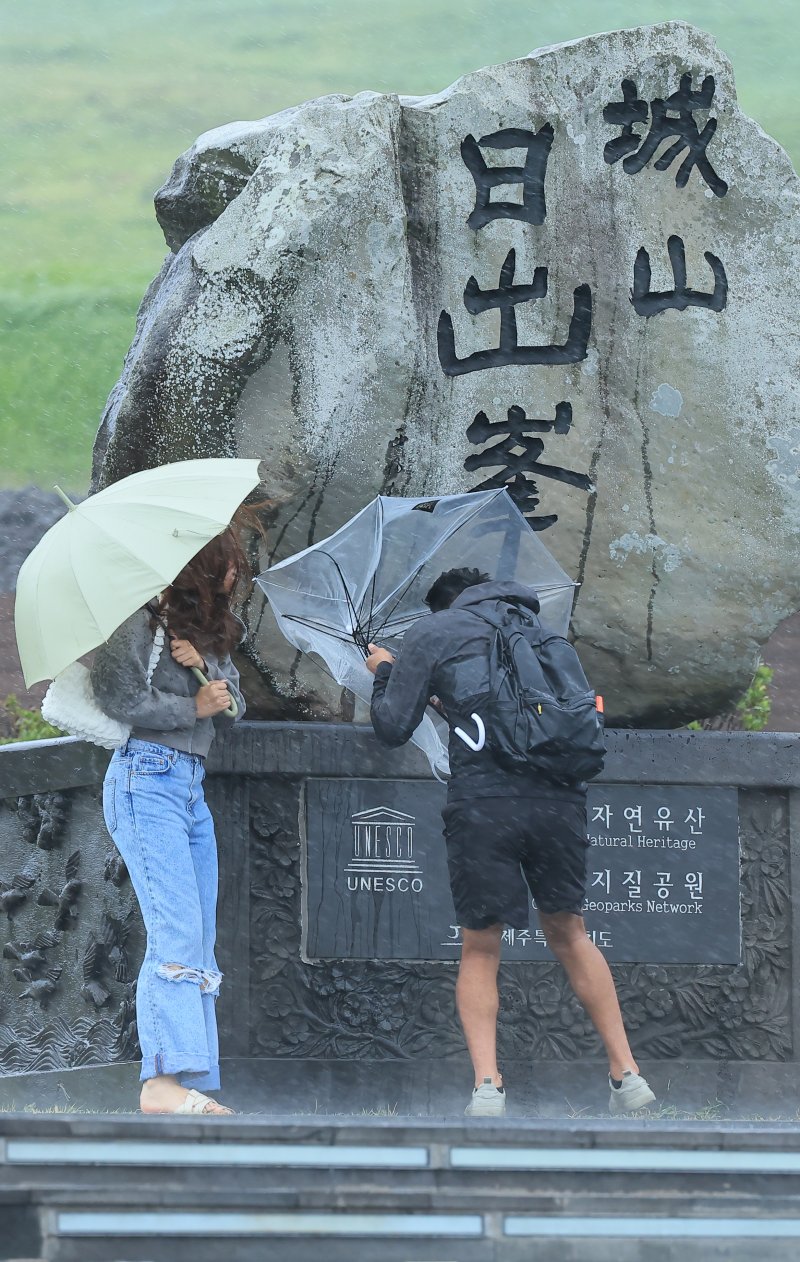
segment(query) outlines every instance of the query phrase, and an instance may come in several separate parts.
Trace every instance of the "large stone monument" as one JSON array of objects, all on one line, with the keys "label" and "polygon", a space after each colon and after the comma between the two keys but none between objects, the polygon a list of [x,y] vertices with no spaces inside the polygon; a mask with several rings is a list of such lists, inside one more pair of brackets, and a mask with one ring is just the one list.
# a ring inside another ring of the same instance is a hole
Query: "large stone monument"
[{"label": "large stone monument", "polygon": [[[572,627],[589,676],[605,696],[611,724],[671,726],[724,709],[748,684],[760,643],[800,602],[798,552],[798,182],[785,152],[737,108],[732,68],[709,36],[681,22],[594,36],[470,74],[436,96],[415,99],[372,93],[322,98],[259,121],[232,124],[204,134],[180,159],[155,201],[170,253],[145,298],[123,374],[110,397],[95,448],[95,480],[101,484],[146,465],[200,454],[257,456],[266,459],[268,494],[279,503],[270,524],[271,558],[279,559],[330,533],[376,493],[429,494],[505,484],[561,563],[581,583]],[[273,691],[286,699],[288,715],[325,682],[312,665],[297,662],[255,604],[248,612]]]}]

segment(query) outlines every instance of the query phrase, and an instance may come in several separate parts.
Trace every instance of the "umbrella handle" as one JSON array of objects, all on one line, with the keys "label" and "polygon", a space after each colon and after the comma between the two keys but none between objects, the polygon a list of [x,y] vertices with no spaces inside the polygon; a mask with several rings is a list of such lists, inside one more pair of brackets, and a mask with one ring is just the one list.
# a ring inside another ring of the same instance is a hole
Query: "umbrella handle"
[{"label": "umbrella handle", "polygon": [[478,735],[477,741],[475,741],[460,727],[456,726],[454,729],[455,734],[472,750],[477,752],[483,749],[485,744],[485,727],[479,715],[473,712],[470,717],[475,722]]},{"label": "umbrella handle", "polygon": [[[190,667],[191,671],[201,684],[202,686],[206,686],[211,682],[202,671],[196,667]],[[238,704],[232,696],[229,706],[222,713],[234,718],[238,715]]]}]

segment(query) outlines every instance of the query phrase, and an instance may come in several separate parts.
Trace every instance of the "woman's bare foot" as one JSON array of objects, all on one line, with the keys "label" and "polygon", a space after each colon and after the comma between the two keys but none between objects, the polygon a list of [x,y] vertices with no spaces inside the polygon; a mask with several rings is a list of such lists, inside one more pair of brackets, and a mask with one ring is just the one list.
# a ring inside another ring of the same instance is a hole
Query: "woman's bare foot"
[{"label": "woman's bare foot", "polygon": [[[182,1086],[174,1075],[160,1075],[143,1082],[140,1097],[140,1106],[142,1113],[149,1114],[174,1113],[184,1103],[190,1091]],[[209,1098],[208,1103],[202,1111],[207,1115],[231,1115],[234,1111]]]}]

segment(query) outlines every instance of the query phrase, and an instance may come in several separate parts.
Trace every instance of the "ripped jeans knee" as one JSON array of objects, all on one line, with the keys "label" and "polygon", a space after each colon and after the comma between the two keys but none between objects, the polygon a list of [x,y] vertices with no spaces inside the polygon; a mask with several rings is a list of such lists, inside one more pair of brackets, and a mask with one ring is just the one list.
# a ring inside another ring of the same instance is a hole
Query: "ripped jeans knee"
[{"label": "ripped jeans knee", "polygon": [[223,976],[219,971],[204,969],[173,963],[159,965],[156,970],[156,975],[170,982],[189,982],[199,985],[201,992],[216,997],[219,993],[220,986]]}]

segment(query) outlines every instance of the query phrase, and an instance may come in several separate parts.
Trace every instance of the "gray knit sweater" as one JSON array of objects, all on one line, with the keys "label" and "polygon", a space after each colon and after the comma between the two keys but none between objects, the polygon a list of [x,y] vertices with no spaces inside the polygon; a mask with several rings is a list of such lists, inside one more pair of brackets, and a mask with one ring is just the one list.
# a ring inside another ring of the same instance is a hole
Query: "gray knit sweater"
[{"label": "gray knit sweater", "polygon": [[[91,673],[92,686],[99,705],[110,717],[131,725],[131,737],[161,744],[180,751],[205,757],[217,730],[223,730],[235,721],[223,712],[211,718],[198,719],[194,699],[200,685],[190,670],[180,665],[172,658],[167,640],[149,683],[146,675],[154,640],[148,610],[141,609],[124,622],[96,652]],[[209,680],[227,680],[230,693],[239,706],[238,719],[243,716],[245,705],[239,686],[239,675],[229,656],[217,659],[213,654],[203,653]]]}]

